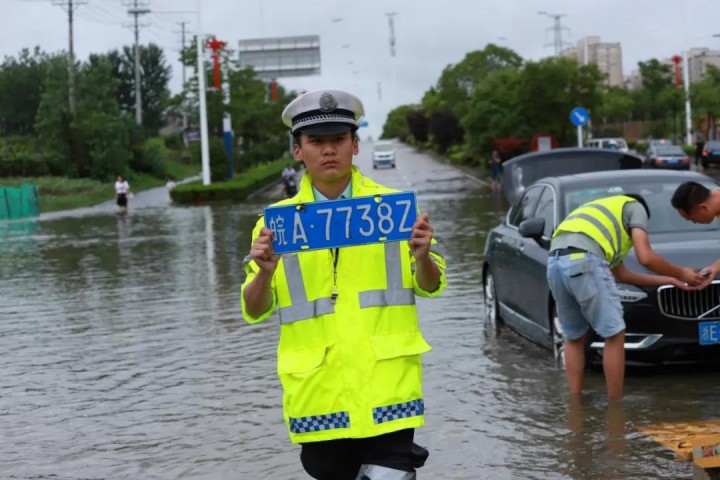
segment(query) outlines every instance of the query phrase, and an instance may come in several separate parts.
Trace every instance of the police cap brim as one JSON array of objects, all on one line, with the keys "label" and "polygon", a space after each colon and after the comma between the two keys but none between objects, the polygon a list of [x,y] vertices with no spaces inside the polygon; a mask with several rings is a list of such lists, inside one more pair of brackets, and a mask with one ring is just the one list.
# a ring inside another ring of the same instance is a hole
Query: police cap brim
[{"label": "police cap brim", "polygon": [[307,126],[300,129],[296,133],[301,133],[312,136],[320,136],[341,134],[352,131],[357,129],[352,125],[347,123],[333,122],[331,123],[325,123]]}]

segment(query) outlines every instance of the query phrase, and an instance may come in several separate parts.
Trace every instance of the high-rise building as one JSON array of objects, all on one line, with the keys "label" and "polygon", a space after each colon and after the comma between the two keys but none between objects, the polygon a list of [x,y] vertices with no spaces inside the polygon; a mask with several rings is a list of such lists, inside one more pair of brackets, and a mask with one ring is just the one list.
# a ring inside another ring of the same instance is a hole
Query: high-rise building
[{"label": "high-rise building", "polygon": [[689,71],[689,79],[691,84],[700,81],[706,73],[708,65],[712,65],[720,69],[720,51],[714,51],[707,48],[694,48],[689,50],[687,55]]},{"label": "high-rise building", "polygon": [[575,47],[569,47],[560,54],[569,58],[574,58],[581,64],[593,64],[597,66],[601,72],[605,74],[606,78],[606,85],[623,87],[622,52],[620,43],[602,43],[599,36],[590,36],[582,39],[577,42]]}]

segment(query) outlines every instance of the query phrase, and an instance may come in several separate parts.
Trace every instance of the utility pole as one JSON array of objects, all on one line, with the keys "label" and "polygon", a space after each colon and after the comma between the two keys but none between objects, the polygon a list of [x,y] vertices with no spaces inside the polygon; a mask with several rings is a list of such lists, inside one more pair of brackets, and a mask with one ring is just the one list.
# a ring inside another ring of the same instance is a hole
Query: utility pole
[{"label": "utility pole", "polygon": [[537,13],[541,15],[547,16],[553,19],[554,23],[553,27],[547,29],[549,30],[553,30],[554,34],[554,40],[553,44],[554,46],[555,56],[559,56],[561,54],[562,50],[565,45],[570,45],[566,42],[563,42],[562,38],[562,34],[563,30],[570,30],[566,27],[562,27],[561,18],[565,16],[564,14],[552,14],[542,11]]},{"label": "utility pole", "polygon": [[[181,52],[185,50],[186,44],[186,26],[189,22],[184,21],[182,22],[178,22],[181,27]],[[182,65],[182,75],[183,87],[186,82],[186,66],[184,62]]]},{"label": "utility pole", "polygon": [[[184,52],[186,47],[186,26],[189,22],[184,21],[178,23],[181,27],[181,31],[179,32],[181,35],[181,52]],[[184,132],[188,126],[188,116],[186,110],[185,102],[183,99],[182,112],[182,123]],[[182,78],[183,92],[185,87],[186,81],[186,67],[185,62],[182,62]]]},{"label": "utility pole", "polygon": [[396,42],[395,31],[394,18],[397,12],[389,12],[385,14],[388,17],[389,29],[390,34],[389,39],[390,53],[392,65],[393,79],[393,96],[397,99],[397,70],[395,58],[396,54]]},{"label": "utility pole", "polygon": [[75,67],[74,44],[73,20],[74,9],[81,5],[87,4],[85,0],[55,0],[52,5],[60,6],[67,9],[68,15],[69,41],[69,47],[67,59],[68,63],[68,92],[69,110],[72,118],[74,117],[76,109],[76,90]]},{"label": "utility pole", "polygon": [[135,96],[136,118],[136,125],[142,125],[142,108],[141,85],[140,57],[139,34],[139,16],[150,13],[152,11],[147,8],[140,8],[139,0],[134,0],[133,8],[128,9],[128,14],[134,16],[134,35],[135,43],[134,47],[135,53]]}]

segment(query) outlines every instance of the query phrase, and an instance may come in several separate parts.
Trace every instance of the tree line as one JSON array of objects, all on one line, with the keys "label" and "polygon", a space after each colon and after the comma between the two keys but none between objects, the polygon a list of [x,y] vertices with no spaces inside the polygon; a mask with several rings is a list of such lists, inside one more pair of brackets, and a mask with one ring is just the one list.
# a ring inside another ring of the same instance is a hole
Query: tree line
[{"label": "tree line", "polygon": [[[569,120],[569,113],[574,107],[583,106],[591,113],[593,136],[621,136],[625,122],[643,121],[642,137],[678,137],[683,128],[685,94],[683,89],[675,86],[672,66],[653,59],[638,64],[643,84],[635,90],[607,86],[607,77],[594,65],[581,65],[573,59],[556,57],[535,61],[526,61],[510,49],[489,43],[483,50],[470,52],[459,63],[446,66],[435,85],[425,92],[419,104],[398,106],[389,113],[382,134],[382,138],[398,138],[404,141],[424,145],[464,163],[479,163],[501,144],[527,150],[531,138],[536,134],[553,135],[563,147],[576,145],[576,130]],[[700,126],[700,116],[710,120],[703,125],[714,125],[714,119],[720,112],[720,70],[710,66],[703,80],[690,86],[695,123]]]},{"label": "tree line", "polygon": [[[181,134],[158,138],[160,130],[168,124],[178,124],[183,114],[188,116],[190,126],[196,129],[199,124],[196,65],[193,45],[181,52],[180,60],[194,72],[178,94],[172,95],[168,87],[172,72],[163,50],[155,44],[140,46],[142,125],[135,124],[135,80],[134,49],[131,45],[104,53],[90,55],[88,60],[76,62],[76,105],[74,115],[70,111],[68,97],[68,61],[65,52],[48,53],[38,49],[24,49],[15,56],[7,56],[0,65],[0,176],[57,176],[109,180],[119,173],[145,172],[160,177],[164,175],[163,166],[169,148],[179,152],[184,150]],[[211,134],[211,168],[214,181],[225,179],[228,162],[222,140],[222,120],[225,110],[229,110],[236,135],[234,164],[237,170],[280,158],[287,149],[286,131],[279,119],[284,104],[293,96],[278,87],[279,103],[269,102],[267,83],[256,78],[252,69],[242,69],[226,54],[223,60],[223,73],[230,83],[230,99],[227,103],[223,91],[209,91],[207,97],[209,130]],[[200,163],[200,145],[192,144],[190,149],[181,155],[186,161]],[[205,66],[207,85],[212,85],[212,68],[208,61]]]}]

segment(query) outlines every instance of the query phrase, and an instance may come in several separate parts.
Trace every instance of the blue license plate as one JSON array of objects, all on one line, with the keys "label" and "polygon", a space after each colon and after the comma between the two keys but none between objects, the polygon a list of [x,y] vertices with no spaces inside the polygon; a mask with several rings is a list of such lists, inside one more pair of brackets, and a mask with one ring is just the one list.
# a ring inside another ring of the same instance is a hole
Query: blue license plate
[{"label": "blue license plate", "polygon": [[708,322],[700,322],[698,326],[699,328],[699,345],[711,345],[720,343],[720,321],[710,321]]},{"label": "blue license plate", "polygon": [[678,163],[679,159],[675,158],[667,158],[666,161],[673,164]]},{"label": "blue license plate", "polygon": [[273,245],[275,252],[279,254],[311,250],[343,247],[374,243],[409,240],[417,214],[415,192],[402,192],[397,193],[293,205],[272,206],[264,209],[265,226],[274,232],[275,238]]}]

